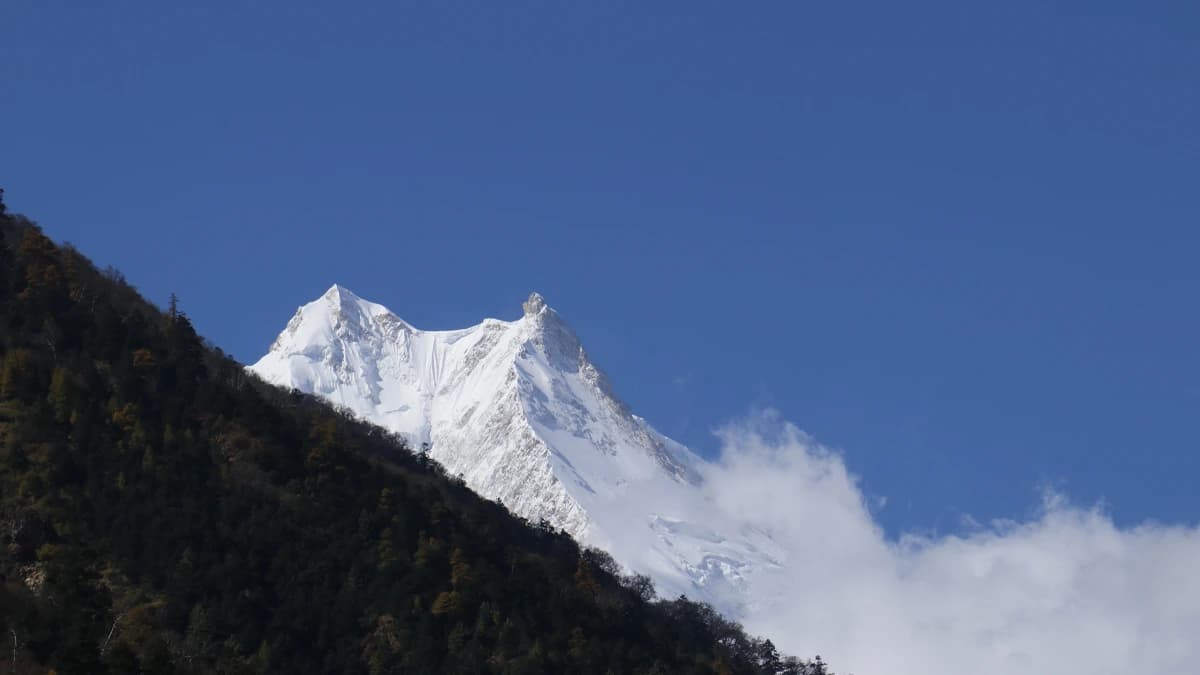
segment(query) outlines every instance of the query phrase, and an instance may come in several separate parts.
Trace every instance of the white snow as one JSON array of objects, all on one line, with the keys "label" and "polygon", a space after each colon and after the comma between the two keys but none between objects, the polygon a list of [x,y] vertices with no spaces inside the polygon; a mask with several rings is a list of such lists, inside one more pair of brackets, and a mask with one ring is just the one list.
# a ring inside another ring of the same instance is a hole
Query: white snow
[{"label": "white snow", "polygon": [[680,594],[710,602],[733,616],[743,615],[742,588],[759,571],[781,566],[782,549],[763,531],[733,519],[709,502],[700,486],[703,461],[681,445],[658,433],[614,396],[605,376],[590,362],[576,335],[536,292],[523,304],[524,315],[515,321],[486,320],[463,330],[421,331],[386,309],[334,284],[322,297],[300,308],[265,356],[249,368],[267,381],[321,396],[369,421],[405,436],[415,448],[428,443],[431,456],[477,491],[536,523],[544,519],[584,543],[606,549],[625,567],[652,577],[660,594],[670,598]]}]

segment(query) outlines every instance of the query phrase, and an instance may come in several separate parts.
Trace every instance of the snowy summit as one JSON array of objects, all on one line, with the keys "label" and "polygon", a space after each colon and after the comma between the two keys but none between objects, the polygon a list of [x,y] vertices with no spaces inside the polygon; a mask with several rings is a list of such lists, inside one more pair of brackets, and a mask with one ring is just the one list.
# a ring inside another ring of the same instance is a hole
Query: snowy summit
[{"label": "snowy summit", "polygon": [[453,475],[462,475],[471,488],[535,523],[544,519],[584,543],[606,549],[625,567],[649,575],[664,596],[683,594],[709,601],[729,612],[740,615],[740,588],[759,568],[779,566],[777,548],[767,535],[745,523],[732,522],[705,500],[701,488],[703,460],[633,415],[613,393],[606,377],[589,359],[576,335],[537,292],[523,302],[523,315],[515,321],[488,319],[462,330],[424,331],[412,326],[387,309],[334,284],[322,297],[301,307],[263,357],[249,369],[271,383],[319,395],[365,419],[405,436],[415,448],[428,443],[430,454]]}]

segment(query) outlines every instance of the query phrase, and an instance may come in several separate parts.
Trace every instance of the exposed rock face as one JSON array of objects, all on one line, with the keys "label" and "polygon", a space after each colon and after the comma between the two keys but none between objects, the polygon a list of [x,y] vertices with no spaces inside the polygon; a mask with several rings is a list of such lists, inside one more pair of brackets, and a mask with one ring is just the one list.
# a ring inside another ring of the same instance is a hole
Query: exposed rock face
[{"label": "exposed rock face", "polygon": [[545,308],[546,304],[542,296],[538,292],[533,292],[526,301],[522,305],[525,316],[533,316],[537,314]]}]

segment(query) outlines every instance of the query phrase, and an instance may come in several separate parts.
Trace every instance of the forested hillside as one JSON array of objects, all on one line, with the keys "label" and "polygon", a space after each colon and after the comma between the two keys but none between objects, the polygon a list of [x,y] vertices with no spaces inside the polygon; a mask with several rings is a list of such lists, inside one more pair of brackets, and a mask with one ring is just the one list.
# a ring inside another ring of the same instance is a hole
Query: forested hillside
[{"label": "forested hillside", "polygon": [[77,251],[56,245],[29,221],[0,209],[0,671],[22,673],[64,673],[825,673],[824,665],[783,658],[768,641],[753,639],[706,607],[682,599],[658,601],[645,577],[623,577],[605,553],[580,549],[568,536],[520,520],[475,494],[380,429],[357,422],[309,396],[268,387],[200,338],[175,302],[163,312],[146,302],[114,270],[99,271]]}]

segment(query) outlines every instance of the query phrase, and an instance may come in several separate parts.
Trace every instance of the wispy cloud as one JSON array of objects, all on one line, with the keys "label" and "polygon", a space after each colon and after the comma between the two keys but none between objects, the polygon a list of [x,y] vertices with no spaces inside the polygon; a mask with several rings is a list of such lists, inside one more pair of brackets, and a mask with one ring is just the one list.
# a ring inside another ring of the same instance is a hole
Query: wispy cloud
[{"label": "wispy cloud", "polygon": [[1148,524],[1120,529],[1102,509],[1074,506],[1060,493],[1046,490],[1038,514],[1026,520],[974,524],[965,534],[887,538],[844,460],[768,410],[721,429],[723,449],[707,484],[722,508],[766,525],[787,551],[786,571],[765,573],[754,582],[746,625],[750,631],[772,637],[782,648],[799,655],[822,654],[840,672],[862,675],[1066,674],[1200,673],[1200,528]]}]

